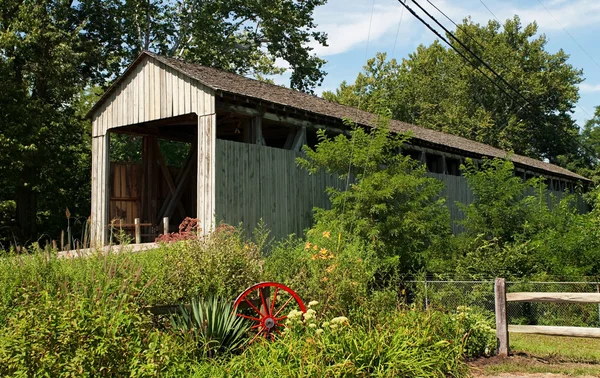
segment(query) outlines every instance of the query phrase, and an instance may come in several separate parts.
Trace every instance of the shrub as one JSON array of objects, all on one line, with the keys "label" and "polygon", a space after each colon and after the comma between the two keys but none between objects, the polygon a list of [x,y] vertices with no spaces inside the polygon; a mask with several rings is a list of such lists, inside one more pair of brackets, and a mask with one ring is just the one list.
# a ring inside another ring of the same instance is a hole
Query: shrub
[{"label": "shrub", "polygon": [[185,240],[175,243],[163,244],[156,250],[145,254],[143,276],[148,280],[154,280],[152,285],[146,291],[143,297],[146,302],[152,304],[170,304],[184,302],[195,296],[205,297],[216,296],[233,299],[250,285],[259,281],[262,274],[263,262],[258,245],[249,241],[245,241],[241,232],[230,226],[222,226],[210,235],[202,239]]},{"label": "shrub", "polygon": [[344,317],[325,319],[318,318],[318,313],[313,313],[302,323],[298,314],[291,314],[290,328],[283,337],[273,342],[264,342],[252,344],[244,353],[229,360],[214,361],[202,366],[199,374],[212,377],[241,376],[248,372],[258,376],[301,376],[336,377],[341,376],[364,377],[428,377],[467,376],[467,370],[462,358],[462,342],[456,324],[450,316],[439,312],[402,311],[391,314],[386,322],[379,323],[371,327],[356,324]]},{"label": "shrub", "polygon": [[120,292],[103,292],[101,288],[90,288],[91,295],[62,288],[53,294],[33,283],[19,288],[17,296],[19,304],[8,315],[0,333],[0,376],[100,376],[104,377],[123,376],[155,376],[183,370],[188,363],[187,352],[189,347],[170,336],[153,329],[151,320],[138,308],[127,286]]},{"label": "shrub", "polygon": [[357,239],[374,251],[384,265],[406,272],[423,267],[425,253],[428,248],[441,244],[450,232],[449,212],[445,205],[445,198],[440,196],[444,185],[441,181],[427,177],[425,167],[409,157],[397,153],[409,136],[390,134],[387,117],[380,117],[380,125],[369,133],[360,128],[354,128],[349,138],[342,134],[330,139],[322,129],[318,134],[319,142],[315,149],[305,147],[306,158],[298,158],[299,164],[311,173],[323,170],[345,180],[352,178],[352,183],[347,191],[328,187],[331,209],[315,209],[315,229],[321,232],[330,231],[337,236],[340,232],[344,239]]},{"label": "shrub", "polygon": [[323,312],[330,312],[338,314],[347,313],[353,308],[361,306],[367,299],[370,284],[373,278],[375,266],[372,257],[358,240],[353,240],[349,243],[345,243],[342,239],[326,231],[319,233],[314,229],[308,232],[306,241],[298,239],[289,239],[274,247],[270,255],[265,261],[265,279],[282,282],[292,288],[303,298],[313,298],[323,304]]},{"label": "shrub", "polygon": [[492,320],[487,316],[480,312],[474,311],[466,306],[458,306],[456,313],[451,317],[458,326],[458,332],[462,336],[464,344],[464,355],[468,357],[490,356],[496,352],[497,340],[495,330],[492,326]]},{"label": "shrub", "polygon": [[208,299],[192,298],[190,306],[180,305],[180,313],[172,315],[170,319],[173,329],[181,333],[184,338],[192,340],[198,350],[202,352],[202,356],[214,357],[215,355],[231,353],[243,347],[247,340],[247,332],[249,328],[244,318],[238,317],[234,311],[232,303],[228,299],[213,297]]}]

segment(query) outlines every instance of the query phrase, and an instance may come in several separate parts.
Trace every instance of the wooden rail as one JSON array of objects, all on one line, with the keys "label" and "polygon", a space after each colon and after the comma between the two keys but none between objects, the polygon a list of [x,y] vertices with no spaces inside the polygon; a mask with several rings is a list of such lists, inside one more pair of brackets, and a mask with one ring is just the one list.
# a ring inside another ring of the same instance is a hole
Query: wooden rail
[{"label": "wooden rail", "polygon": [[509,332],[560,336],[600,338],[600,328],[582,327],[548,326],[526,325],[508,325],[506,313],[506,302],[528,302],[551,303],[600,303],[600,293],[578,293],[556,292],[545,293],[535,292],[524,292],[506,293],[506,284],[504,278],[496,278],[495,284],[496,333],[499,345],[497,354],[506,356],[509,352]]}]

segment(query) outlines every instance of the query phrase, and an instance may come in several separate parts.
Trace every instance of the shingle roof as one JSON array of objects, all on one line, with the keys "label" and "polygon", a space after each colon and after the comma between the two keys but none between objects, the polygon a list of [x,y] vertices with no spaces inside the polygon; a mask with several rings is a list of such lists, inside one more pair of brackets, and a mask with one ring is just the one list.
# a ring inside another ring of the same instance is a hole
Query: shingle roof
[{"label": "shingle roof", "polygon": [[[376,125],[376,115],[294,90],[252,79],[225,71],[158,55],[148,52],[143,52],[135,62],[142,60],[145,54],[215,90],[256,99],[313,113],[317,115],[341,119],[349,118],[359,124],[371,127]],[[411,132],[413,139],[484,156],[502,158],[507,157],[507,152],[497,148],[461,137],[421,127],[400,121],[392,120],[390,126],[391,130],[404,133]],[[516,154],[512,154],[510,158],[515,163],[554,174],[568,177],[579,180],[589,181],[588,179],[561,167],[532,158]]]}]

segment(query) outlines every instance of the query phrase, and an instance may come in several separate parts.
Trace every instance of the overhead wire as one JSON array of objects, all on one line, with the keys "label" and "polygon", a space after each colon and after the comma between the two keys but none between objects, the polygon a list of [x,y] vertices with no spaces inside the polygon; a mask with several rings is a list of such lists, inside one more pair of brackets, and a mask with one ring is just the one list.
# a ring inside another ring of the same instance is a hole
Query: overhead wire
[{"label": "overhead wire", "polygon": [[554,20],[563,30],[573,41],[600,69],[600,65],[583,47],[567,30],[554,16],[549,10],[542,2],[541,0],[538,0],[539,3]]},{"label": "overhead wire", "polygon": [[[485,46],[481,43],[473,36],[467,32],[466,28],[465,28],[458,24],[430,0],[426,1],[433,7],[448,20],[458,29],[460,30],[474,42],[482,48],[485,49]],[[574,105],[583,112],[591,119],[592,117],[584,108],[577,104]],[[501,61],[498,63],[505,69],[512,74],[514,74],[514,71],[508,67]]]},{"label": "overhead wire", "polygon": [[484,0],[480,0],[480,2],[488,11],[496,20],[499,24],[500,22],[500,21],[487,5],[482,1]]},{"label": "overhead wire", "polygon": [[[514,92],[525,101],[525,105],[530,105],[527,109],[531,115],[536,116],[531,109],[535,107],[531,103],[521,92],[516,89],[502,77],[477,55],[470,50],[465,44],[446,28],[434,17],[422,7],[418,4],[416,0],[412,2],[418,7],[430,18],[472,55],[488,69]],[[513,96],[506,92],[506,90],[486,74],[470,59],[445,38],[434,28],[430,25],[411,8],[400,0],[398,0],[405,8],[439,38],[443,41],[465,60],[469,63],[487,79],[505,94],[514,101],[515,101]],[[589,152],[591,151],[578,140],[576,143]],[[524,108],[524,106],[520,106],[519,111]],[[503,129],[509,123],[507,122]],[[539,111],[538,107],[534,108]]]},{"label": "overhead wire", "polygon": [[390,57],[391,59],[394,58],[394,55],[398,38],[403,17],[404,9],[405,8],[402,8],[400,16],[400,18],[397,29],[396,34],[394,41],[392,52]]}]

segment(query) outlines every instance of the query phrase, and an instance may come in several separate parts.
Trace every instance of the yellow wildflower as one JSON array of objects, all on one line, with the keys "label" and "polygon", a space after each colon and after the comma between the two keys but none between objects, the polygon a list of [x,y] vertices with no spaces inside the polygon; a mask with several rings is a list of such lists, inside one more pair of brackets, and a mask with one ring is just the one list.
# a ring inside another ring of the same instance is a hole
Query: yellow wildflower
[{"label": "yellow wildflower", "polygon": [[318,246],[316,243],[313,247],[313,250],[316,250],[314,251],[318,250]]},{"label": "yellow wildflower", "polygon": [[329,231],[325,231],[324,233],[323,231],[323,237],[328,238],[330,238],[330,233]]},{"label": "yellow wildflower", "polygon": [[321,247],[320,252],[322,255],[327,255],[328,251],[326,248],[322,248]]}]

